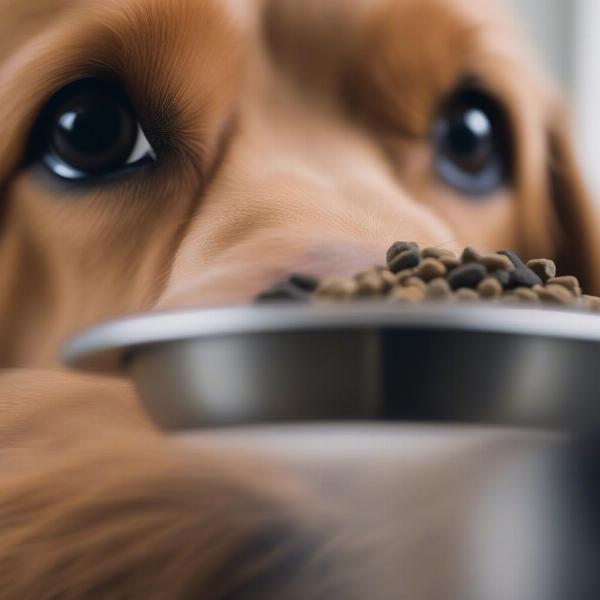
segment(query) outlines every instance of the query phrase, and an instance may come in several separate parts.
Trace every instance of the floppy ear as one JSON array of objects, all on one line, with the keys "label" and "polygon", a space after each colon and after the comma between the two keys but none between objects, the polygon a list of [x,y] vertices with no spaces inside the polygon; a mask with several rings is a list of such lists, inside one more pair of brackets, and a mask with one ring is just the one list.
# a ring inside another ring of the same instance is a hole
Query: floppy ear
[{"label": "floppy ear", "polygon": [[555,257],[560,273],[578,276],[586,293],[600,294],[600,220],[598,216],[598,209],[587,190],[575,156],[568,119],[562,109],[550,121],[547,138],[549,162],[549,192],[556,220],[554,236],[555,240]]}]

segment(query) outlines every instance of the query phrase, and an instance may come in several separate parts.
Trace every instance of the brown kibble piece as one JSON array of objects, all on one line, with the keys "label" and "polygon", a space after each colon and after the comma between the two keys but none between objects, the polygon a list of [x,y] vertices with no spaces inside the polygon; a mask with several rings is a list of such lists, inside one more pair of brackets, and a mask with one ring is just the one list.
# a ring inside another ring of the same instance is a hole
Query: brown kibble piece
[{"label": "brown kibble piece", "polygon": [[534,259],[527,262],[527,267],[536,273],[545,284],[549,279],[556,278],[557,271],[556,264],[552,260],[546,259]]},{"label": "brown kibble piece", "polygon": [[361,296],[376,296],[381,294],[385,289],[385,284],[379,273],[375,271],[368,271],[358,275],[356,278],[357,288],[357,294]]},{"label": "brown kibble piece", "polygon": [[446,267],[438,260],[434,258],[425,258],[416,270],[416,275],[422,278],[426,282],[436,278],[445,276],[447,272]]},{"label": "brown kibble piece", "polygon": [[454,256],[441,256],[438,260],[445,266],[448,271],[450,271],[460,266],[460,259]]},{"label": "brown kibble piece", "polygon": [[426,290],[427,286],[426,282],[422,279],[418,277],[414,276],[404,281],[403,286],[406,287],[416,287],[424,291]]},{"label": "brown kibble piece", "polygon": [[538,303],[540,299],[538,293],[530,288],[520,287],[513,290],[512,294],[518,299],[523,302],[527,302]]},{"label": "brown kibble piece", "polygon": [[577,278],[573,276],[564,276],[552,278],[547,281],[547,285],[556,285],[563,286],[571,292],[576,296],[581,296],[582,294],[580,284]]},{"label": "brown kibble piece", "polygon": [[461,256],[461,262],[464,264],[472,263],[476,263],[481,261],[481,256],[476,250],[471,247],[466,247],[463,252]]},{"label": "brown kibble piece", "polygon": [[452,258],[456,258],[455,254],[448,250],[434,247],[430,247],[423,250],[422,254],[424,258],[430,258],[439,259],[443,257]]},{"label": "brown kibble piece", "polygon": [[514,271],[515,267],[511,260],[507,256],[499,254],[490,254],[481,257],[480,262],[490,271],[496,271],[500,270],[509,271]]},{"label": "brown kibble piece", "polygon": [[323,281],[315,293],[316,298],[320,300],[325,300],[329,299],[334,300],[341,300],[351,298],[357,293],[358,285],[355,279],[338,277],[339,278],[330,278]]},{"label": "brown kibble piece", "polygon": [[379,275],[384,285],[385,291],[387,291],[393,287],[397,284],[397,280],[395,275],[390,271],[386,269],[379,271]]},{"label": "brown kibble piece", "polygon": [[407,303],[416,303],[422,301],[425,297],[425,292],[421,289],[414,286],[408,287],[397,287],[391,290],[387,297],[390,302]]},{"label": "brown kibble piece", "polygon": [[575,296],[565,287],[561,285],[551,285],[544,287],[539,286],[538,290],[536,285],[535,291],[542,302],[553,304],[559,304],[565,306],[573,305],[575,301]]},{"label": "brown kibble piece", "polygon": [[446,299],[450,297],[452,293],[449,285],[446,279],[442,278],[438,278],[431,280],[427,286],[426,298],[430,300],[442,300]]},{"label": "brown kibble piece", "polygon": [[584,295],[582,298],[584,306],[590,310],[596,311],[600,311],[600,298],[594,296]]},{"label": "brown kibble piece", "polygon": [[415,269],[406,269],[394,275],[398,284],[402,285],[405,281],[411,277],[413,277],[415,273]]},{"label": "brown kibble piece", "polygon": [[473,289],[467,288],[459,288],[455,293],[455,297],[458,301],[463,302],[479,301],[479,295]]},{"label": "brown kibble piece", "polygon": [[495,299],[501,296],[503,289],[501,284],[496,278],[492,277],[487,277],[478,285],[477,290],[481,298],[490,300],[491,299]]}]

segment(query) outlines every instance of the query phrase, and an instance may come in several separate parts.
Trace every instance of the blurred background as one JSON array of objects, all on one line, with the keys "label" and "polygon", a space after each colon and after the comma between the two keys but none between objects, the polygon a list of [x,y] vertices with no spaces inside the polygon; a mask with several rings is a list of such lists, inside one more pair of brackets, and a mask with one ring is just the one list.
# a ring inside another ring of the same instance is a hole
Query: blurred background
[{"label": "blurred background", "polygon": [[541,57],[562,84],[571,98],[577,131],[580,159],[585,168],[588,181],[593,190],[600,210],[600,119],[598,112],[600,105],[600,0],[506,0],[512,3],[523,16]]}]

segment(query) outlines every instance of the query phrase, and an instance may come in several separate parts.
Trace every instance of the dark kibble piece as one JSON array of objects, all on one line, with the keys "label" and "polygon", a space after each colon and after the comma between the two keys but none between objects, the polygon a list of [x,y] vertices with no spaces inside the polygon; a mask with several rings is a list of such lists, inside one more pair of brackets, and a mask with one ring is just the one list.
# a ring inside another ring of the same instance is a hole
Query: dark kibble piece
[{"label": "dark kibble piece", "polygon": [[525,263],[521,260],[519,256],[513,252],[509,250],[503,250],[496,253],[507,257],[512,263],[515,267],[517,269],[524,267],[526,267]]},{"label": "dark kibble piece", "polygon": [[314,292],[318,288],[319,284],[319,280],[315,277],[309,275],[299,274],[292,274],[290,278],[290,283],[298,288],[307,292]]},{"label": "dark kibble piece", "polygon": [[256,301],[258,303],[293,302],[309,302],[309,294],[299,289],[288,281],[279,284],[257,296]]},{"label": "dark kibble piece", "polygon": [[515,270],[511,272],[509,284],[504,289],[513,289],[519,287],[524,287],[531,288],[536,285],[542,285],[543,283],[540,277],[536,273],[526,266],[520,258],[513,251],[502,251],[497,253],[508,257],[515,267]]},{"label": "dark kibble piece", "polygon": [[491,274],[501,285],[505,290],[509,285],[511,276],[510,272],[501,270],[491,272]]},{"label": "dark kibble piece", "polygon": [[547,281],[547,285],[559,285],[564,287],[574,294],[576,296],[581,296],[582,292],[579,281],[576,277],[572,276],[564,276],[552,278]]},{"label": "dark kibble piece", "polygon": [[460,288],[474,288],[487,276],[487,271],[485,267],[477,263],[467,263],[453,270],[448,277],[448,281],[452,289],[456,290]]},{"label": "dark kibble piece", "polygon": [[408,269],[417,267],[421,260],[421,254],[419,250],[406,250],[398,254],[397,254],[390,264],[390,270],[395,273]]},{"label": "dark kibble piece", "polygon": [[527,263],[527,267],[536,273],[545,284],[549,279],[555,278],[557,274],[556,264],[552,261],[548,259],[535,259],[531,260]]},{"label": "dark kibble piece", "polygon": [[412,251],[420,253],[419,247],[416,243],[412,242],[396,242],[391,246],[387,252],[386,260],[388,265],[390,265],[398,255],[406,251]]},{"label": "dark kibble piece", "polygon": [[507,289],[513,289],[519,287],[524,287],[531,288],[536,285],[542,285],[542,280],[530,269],[526,267],[522,268],[518,268],[514,271],[510,273],[510,280]]},{"label": "dark kibble piece", "polygon": [[463,252],[461,256],[461,262],[464,264],[475,263],[479,263],[481,260],[481,255],[475,250],[471,247],[466,247]]}]

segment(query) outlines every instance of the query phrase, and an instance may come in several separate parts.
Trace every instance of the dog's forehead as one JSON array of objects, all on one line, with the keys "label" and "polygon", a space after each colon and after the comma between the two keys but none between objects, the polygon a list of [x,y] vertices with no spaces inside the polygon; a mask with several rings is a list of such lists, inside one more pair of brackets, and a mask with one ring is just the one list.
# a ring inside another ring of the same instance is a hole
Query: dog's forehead
[{"label": "dog's forehead", "polygon": [[[503,2],[496,0],[420,0],[162,0],[166,14],[177,15],[177,5],[181,5],[181,14],[187,14],[191,5],[196,4],[200,15],[204,6],[208,10],[217,7],[241,26],[250,28],[260,24],[267,18],[293,15],[293,26],[300,29],[321,26],[326,23],[343,30],[343,25],[364,19],[377,10],[408,11],[414,10],[431,14],[433,19],[438,9],[451,7],[455,14],[470,22],[476,22],[482,19],[493,20],[504,12]],[[3,30],[9,33],[18,34],[20,29],[30,31],[32,26],[55,20],[66,9],[74,9],[80,12],[94,9],[100,5],[110,6],[112,10],[143,9],[144,1],[137,0],[0,0],[0,10],[3,16]],[[283,17],[279,25],[285,26],[289,24]]]}]

